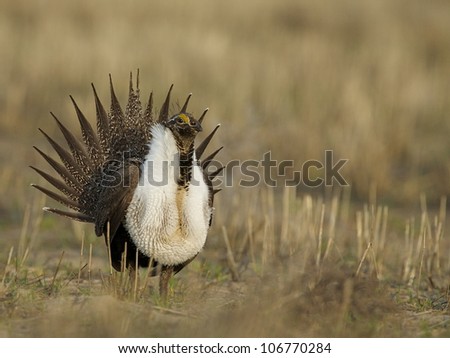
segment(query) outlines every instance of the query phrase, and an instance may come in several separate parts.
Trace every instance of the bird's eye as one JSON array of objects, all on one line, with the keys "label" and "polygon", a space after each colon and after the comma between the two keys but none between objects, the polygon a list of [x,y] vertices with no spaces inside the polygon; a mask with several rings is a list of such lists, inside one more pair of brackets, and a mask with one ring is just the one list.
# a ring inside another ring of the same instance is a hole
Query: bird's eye
[{"label": "bird's eye", "polygon": [[189,121],[190,126],[195,126],[195,122],[191,120],[190,123]]},{"label": "bird's eye", "polygon": [[177,117],[176,121],[178,122],[176,123],[182,124],[184,122],[182,118],[181,117]]}]

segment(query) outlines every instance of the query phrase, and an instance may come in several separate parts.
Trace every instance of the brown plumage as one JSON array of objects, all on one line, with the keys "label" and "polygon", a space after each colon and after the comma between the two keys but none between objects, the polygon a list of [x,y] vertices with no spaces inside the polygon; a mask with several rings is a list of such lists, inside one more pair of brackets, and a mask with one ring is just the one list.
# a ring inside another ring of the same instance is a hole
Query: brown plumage
[{"label": "brown plumage", "polygon": [[[144,162],[152,142],[152,128],[158,124],[169,126],[169,117],[170,97],[173,85],[170,88],[157,118],[154,115],[152,94],[150,94],[147,106],[143,109],[140,101],[139,78],[138,72],[135,89],[130,75],[128,102],[123,112],[114,90],[112,80],[110,75],[111,106],[108,114],[97,94],[95,87],[92,84],[96,110],[96,127],[92,126],[80,109],[74,99],[70,96],[81,128],[81,141],[52,113],[51,113],[67,144],[66,148],[55,141],[43,130],[39,129],[59,157],[60,163],[34,146],[36,150],[56,172],[59,178],[33,166],[31,167],[59,192],[54,191],[32,183],[34,187],[71,210],[45,207],[44,210],[70,219],[94,224],[96,235],[110,239],[111,260],[114,268],[120,271],[123,267],[148,266],[153,259],[136,246],[136,238],[132,238],[128,232],[125,217],[140,179]],[[212,180],[222,172],[223,166],[209,174],[207,167],[222,148],[215,151],[204,160],[200,159],[219,126],[217,126],[196,149],[192,146],[192,154],[186,153],[186,162],[189,167],[187,173],[196,165],[192,160],[194,154],[202,171],[209,193],[208,205],[212,207],[214,194],[219,191],[213,188]],[[163,265],[160,288],[163,295],[167,294],[167,281],[173,272],[178,272],[197,255],[182,262],[170,265]],[[192,94],[189,94],[178,115],[185,119],[197,123],[200,131],[207,109],[197,121],[186,110]],[[184,142],[184,132],[174,133],[177,142]],[[195,139],[196,131],[189,141]],[[171,121],[178,116],[171,116]],[[153,260],[155,266],[159,263]]]}]

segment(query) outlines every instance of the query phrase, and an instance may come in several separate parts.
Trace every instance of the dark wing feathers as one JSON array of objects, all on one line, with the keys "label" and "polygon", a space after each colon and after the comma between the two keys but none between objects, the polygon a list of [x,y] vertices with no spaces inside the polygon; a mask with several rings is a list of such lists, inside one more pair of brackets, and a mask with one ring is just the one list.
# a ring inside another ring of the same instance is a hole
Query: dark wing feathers
[{"label": "dark wing feathers", "polygon": [[203,121],[207,112],[209,111],[209,108],[206,108],[198,120],[200,123],[201,125]]},{"label": "dark wing feathers", "polygon": [[[110,236],[113,237],[115,236],[117,230],[121,224],[125,215],[127,209],[132,199],[134,191],[139,181],[140,172],[139,167],[131,163],[126,169],[124,173],[124,180],[127,184],[126,186],[114,191],[113,194],[114,198],[113,205],[107,205],[108,215],[108,220],[110,223]],[[106,224],[106,222],[103,223],[103,229]],[[96,229],[97,231],[97,222],[96,224]],[[98,223],[100,225],[102,223]]]},{"label": "dark wing feathers", "polygon": [[60,130],[65,138],[71,152],[73,158],[78,165],[85,174],[90,174],[92,167],[92,163],[80,141],[76,139],[74,135],[63,125],[53,113],[51,114],[57,123]]},{"label": "dark wing feathers", "polygon": [[169,109],[171,92],[173,88],[173,83],[170,87],[165,100],[161,108],[159,115],[158,122],[162,123],[163,122],[167,121],[167,120],[169,116]]},{"label": "dark wing feathers", "polygon": [[127,138],[125,137],[124,128],[125,117],[119,102],[116,96],[113,85],[112,79],[110,74],[110,87],[111,103],[109,117],[110,146],[112,150],[117,150],[117,152],[126,152],[126,146]]},{"label": "dark wing feathers", "polygon": [[89,122],[79,108],[72,96],[69,96],[74,106],[80,125],[82,131],[82,135],[83,141],[85,145],[89,152],[89,157],[92,161],[94,165],[98,165],[102,163],[100,163],[100,155],[101,151],[100,144],[98,138]]},{"label": "dark wing feathers", "polygon": [[180,112],[185,113],[186,113],[188,104],[189,104],[190,98],[192,97],[192,93],[189,93],[188,97],[187,97],[183,106]]},{"label": "dark wing feathers", "polygon": [[141,123],[142,113],[142,108],[140,100],[139,87],[135,91],[133,88],[132,78],[132,74],[130,73],[129,95],[127,104],[125,112],[125,120],[124,127],[129,131],[135,131],[141,128]]},{"label": "dark wing feathers", "polygon": [[70,198],[76,200],[76,197],[77,199],[79,193],[64,182],[33,166],[29,166],[56,188],[62,192]]},{"label": "dark wing feathers", "polygon": [[34,149],[48,162],[63,179],[68,185],[78,193],[80,193],[82,189],[82,187],[78,181],[75,178],[69,171],[68,169],[47,155],[38,148],[34,146]]},{"label": "dark wing feathers", "polygon": [[[70,172],[74,179],[70,182],[80,185],[85,183],[85,178],[83,174],[81,169],[69,152],[63,148],[42,130],[40,129],[40,131],[46,138],[50,144],[56,152],[66,168]],[[36,148],[43,157],[50,163],[49,157],[44,154],[43,152]],[[59,171],[57,170],[54,165],[55,170]]]},{"label": "dark wing feathers", "polygon": [[95,101],[96,110],[97,124],[97,128],[98,138],[103,155],[107,153],[110,145],[109,140],[109,121],[106,110],[104,108],[98,96],[94,85],[91,84],[93,90]]},{"label": "dark wing feathers", "polygon": [[[153,92],[151,92],[149,98],[147,106],[143,116],[144,125],[147,125],[149,128],[150,126],[149,125],[154,123],[153,110]],[[149,129],[148,131],[147,129],[146,133],[150,133]]]},{"label": "dark wing feathers", "polygon": [[[150,129],[143,115],[141,102],[140,99],[140,93],[138,85],[135,91],[133,88],[131,73],[130,74],[130,82],[128,102],[125,111],[124,136],[127,140],[124,146],[129,153],[129,157],[134,158],[144,158],[148,150],[147,144],[149,141],[149,137]],[[139,76],[137,76],[137,81],[138,83]]]},{"label": "dark wing feathers", "polygon": [[207,169],[210,164],[215,157],[223,148],[223,146],[222,146],[212,153],[207,157],[201,161],[201,165],[203,170]]},{"label": "dark wing feathers", "polygon": [[91,217],[82,213],[78,212],[70,212],[61,210],[54,208],[44,207],[43,209],[46,211],[77,221],[83,222],[94,223],[94,219]]},{"label": "dark wing feathers", "polygon": [[75,201],[68,198],[67,197],[57,193],[53,192],[52,191],[40,186],[36,184],[32,184],[32,186],[39,190],[51,198],[64,205],[72,209],[79,211],[81,208],[78,202]]},{"label": "dark wing feathers", "polygon": [[196,149],[195,152],[197,160],[198,159],[200,159],[204,151],[210,142],[213,137],[220,126],[221,125],[217,125],[213,131],[208,135]]},{"label": "dark wing feathers", "polygon": [[[153,94],[151,93],[144,112],[140,101],[139,72],[134,90],[131,74],[128,101],[124,114],[116,96],[111,77],[110,82],[111,101],[110,112],[107,113],[92,83],[96,112],[96,132],[71,96],[71,99],[80,125],[82,141],[80,140],[52,114],[67,144],[68,150],[64,148],[42,130],[40,130],[59,157],[62,164],[35,147],[37,151],[59,175],[59,179],[35,167],[31,167],[55,188],[61,192],[61,195],[34,183],[34,187],[53,199],[74,211],[66,211],[54,208],[43,208],[47,211],[78,221],[94,223],[97,235],[106,234],[106,224],[110,222],[110,234],[112,238],[122,225],[124,216],[140,178],[140,166],[148,150],[148,144],[151,138],[151,126],[156,122],[165,122],[169,117],[170,98],[173,85],[171,85],[156,121],[153,115]],[[215,151],[203,160],[199,160],[219,127],[218,125],[201,143],[196,150],[196,157],[204,171],[205,180],[210,190],[210,203],[216,191],[213,187],[212,180],[224,170],[223,166],[211,173],[207,172],[208,165],[222,148]],[[180,111],[186,112],[191,97],[190,93]],[[106,185],[112,176],[112,180],[121,181],[113,185]],[[202,122],[208,110],[207,108],[198,120]]]}]

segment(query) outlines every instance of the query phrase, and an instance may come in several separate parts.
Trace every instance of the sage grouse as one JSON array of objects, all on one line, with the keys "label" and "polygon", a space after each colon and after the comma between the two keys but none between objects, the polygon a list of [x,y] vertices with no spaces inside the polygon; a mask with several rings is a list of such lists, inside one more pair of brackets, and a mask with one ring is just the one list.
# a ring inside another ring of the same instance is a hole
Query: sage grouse
[{"label": "sage grouse", "polygon": [[82,142],[51,113],[68,145],[67,150],[39,128],[61,160],[62,164],[35,147],[38,152],[59,175],[60,179],[34,167],[35,171],[62,193],[57,193],[41,186],[32,184],[36,188],[73,211],[45,207],[44,210],[78,221],[94,223],[96,236],[104,235],[110,254],[111,265],[118,271],[128,268],[152,266],[152,274],[160,273],[160,296],[167,297],[169,279],[194,259],[204,246],[213,213],[213,197],[218,191],[213,188],[212,180],[222,171],[223,167],[208,173],[208,166],[222,147],[204,159],[200,159],[219,125],[195,148],[194,141],[198,133],[202,131],[202,122],[208,109],[196,120],[187,110],[190,94],[179,112],[169,116],[171,87],[156,119],[154,115],[152,93],[145,109],[140,105],[139,72],[135,88],[130,74],[129,97],[124,113],[116,97],[110,75],[111,108],[107,114],[92,84],[96,110],[96,132],[71,97],[81,128]]}]

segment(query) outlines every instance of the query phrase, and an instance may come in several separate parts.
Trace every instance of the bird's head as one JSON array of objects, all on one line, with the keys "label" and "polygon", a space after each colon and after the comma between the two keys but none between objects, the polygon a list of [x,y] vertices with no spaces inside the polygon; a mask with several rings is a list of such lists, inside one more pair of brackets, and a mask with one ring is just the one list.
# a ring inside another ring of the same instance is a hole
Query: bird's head
[{"label": "bird's head", "polygon": [[170,118],[165,122],[165,126],[171,130],[174,136],[178,143],[182,145],[183,148],[188,149],[192,145],[197,134],[202,131],[202,127],[199,121],[195,119],[192,115],[184,112],[179,112],[181,113],[175,115]]}]

